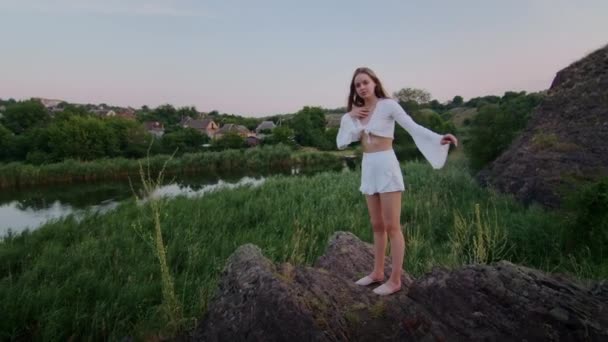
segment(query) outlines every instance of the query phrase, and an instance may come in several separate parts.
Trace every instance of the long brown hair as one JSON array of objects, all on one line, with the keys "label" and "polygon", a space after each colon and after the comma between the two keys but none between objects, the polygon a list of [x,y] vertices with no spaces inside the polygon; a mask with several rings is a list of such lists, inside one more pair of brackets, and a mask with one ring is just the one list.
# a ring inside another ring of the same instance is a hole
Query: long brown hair
[{"label": "long brown hair", "polygon": [[363,73],[369,76],[373,81],[376,85],[374,91],[376,97],[381,98],[388,98],[386,91],[383,87],[381,82],[374,72],[370,69],[366,67],[358,67],[354,72],[350,85],[350,93],[348,97],[347,111],[350,112],[354,104],[359,107],[364,105],[364,99],[359,96],[356,92],[354,81],[357,75]]}]

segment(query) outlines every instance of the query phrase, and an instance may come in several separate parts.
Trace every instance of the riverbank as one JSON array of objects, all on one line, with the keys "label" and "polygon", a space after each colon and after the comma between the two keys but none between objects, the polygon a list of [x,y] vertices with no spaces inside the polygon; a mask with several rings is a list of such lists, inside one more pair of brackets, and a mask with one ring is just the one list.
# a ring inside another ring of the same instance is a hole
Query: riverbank
[{"label": "riverbank", "polygon": [[0,189],[19,188],[41,185],[107,181],[126,180],[130,178],[139,179],[140,164],[146,173],[157,174],[166,163],[165,175],[209,174],[252,171],[263,172],[275,172],[288,171],[293,168],[308,168],[321,167],[327,170],[341,168],[343,159],[341,156],[327,152],[307,151],[294,151],[289,147],[281,145],[264,147],[259,147],[242,150],[227,150],[219,152],[208,152],[188,154],[173,158],[167,155],[157,155],[142,159],[128,159],[124,158],[104,159],[84,162],[75,160],[67,160],[63,162],[38,166],[30,164],[16,162],[5,164],[0,164]]}]

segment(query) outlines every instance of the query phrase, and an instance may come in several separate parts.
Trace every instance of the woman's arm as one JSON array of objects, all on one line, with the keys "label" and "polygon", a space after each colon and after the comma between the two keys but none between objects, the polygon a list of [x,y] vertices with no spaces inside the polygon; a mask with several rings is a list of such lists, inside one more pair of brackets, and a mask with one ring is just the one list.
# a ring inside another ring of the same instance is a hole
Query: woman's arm
[{"label": "woman's arm", "polygon": [[336,140],[337,145],[338,149],[342,150],[352,143],[359,140],[362,129],[356,120],[351,113],[347,113],[342,116],[340,125]]},{"label": "woman's arm", "polygon": [[[442,168],[445,163],[449,149],[449,143],[445,143],[447,138],[449,141],[452,138],[438,134],[416,123],[403,109],[396,101],[391,100],[391,114],[395,121],[411,135],[417,147],[433,168],[438,169]],[[449,136],[453,137],[451,134]]]}]

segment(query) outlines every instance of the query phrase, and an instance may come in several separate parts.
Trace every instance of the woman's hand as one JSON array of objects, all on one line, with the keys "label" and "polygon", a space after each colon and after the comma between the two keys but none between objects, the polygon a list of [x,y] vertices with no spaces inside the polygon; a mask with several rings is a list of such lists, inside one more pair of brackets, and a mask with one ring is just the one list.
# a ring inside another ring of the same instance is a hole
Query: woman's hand
[{"label": "woman's hand", "polygon": [[456,148],[458,145],[458,141],[456,137],[454,135],[450,134],[445,134],[442,138],[440,143],[443,145],[453,143],[455,146]]},{"label": "woman's hand", "polygon": [[369,108],[365,107],[358,107],[353,105],[352,109],[350,113],[351,117],[355,118],[356,119],[363,119],[367,117],[368,116],[370,112]]}]

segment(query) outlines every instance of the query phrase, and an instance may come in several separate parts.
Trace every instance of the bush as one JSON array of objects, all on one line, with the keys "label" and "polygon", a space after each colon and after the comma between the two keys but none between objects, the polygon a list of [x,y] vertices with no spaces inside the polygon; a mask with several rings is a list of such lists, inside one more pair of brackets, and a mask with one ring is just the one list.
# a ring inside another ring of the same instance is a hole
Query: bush
[{"label": "bush", "polygon": [[537,94],[531,94],[527,95],[523,92],[519,93],[507,92],[501,100],[499,104],[481,104],[485,99],[477,104],[480,108],[478,114],[471,123],[470,138],[470,142],[465,150],[469,157],[473,169],[478,170],[494,160],[505,150],[506,150],[514,139],[526,125],[533,110],[541,101],[542,97]]},{"label": "bush", "polygon": [[564,228],[562,240],[566,251],[573,253],[577,252],[590,253],[594,260],[603,260],[603,258],[608,257],[608,176],[598,181],[582,186],[579,190],[566,197],[565,201],[565,208],[567,211],[568,223]]}]

